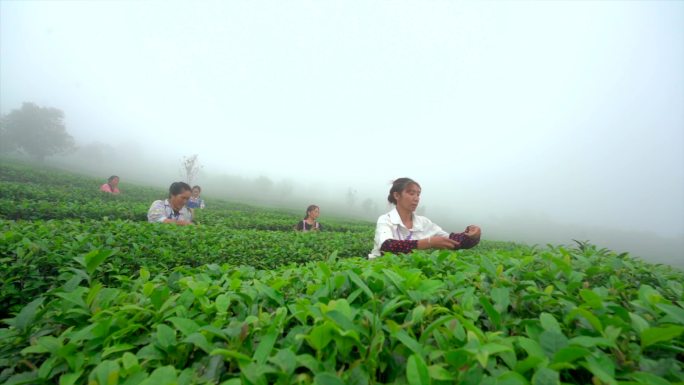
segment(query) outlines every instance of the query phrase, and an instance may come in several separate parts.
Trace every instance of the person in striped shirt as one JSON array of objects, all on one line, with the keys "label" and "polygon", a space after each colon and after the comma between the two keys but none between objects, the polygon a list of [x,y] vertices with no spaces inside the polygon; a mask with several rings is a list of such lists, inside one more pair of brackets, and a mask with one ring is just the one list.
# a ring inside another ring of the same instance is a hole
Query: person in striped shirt
[{"label": "person in striped shirt", "polygon": [[147,215],[149,223],[170,223],[178,225],[189,225],[193,224],[192,219],[192,214],[186,206],[186,204],[191,195],[191,188],[186,182],[173,182],[169,188],[169,194],[167,199],[154,201],[150,207]]}]

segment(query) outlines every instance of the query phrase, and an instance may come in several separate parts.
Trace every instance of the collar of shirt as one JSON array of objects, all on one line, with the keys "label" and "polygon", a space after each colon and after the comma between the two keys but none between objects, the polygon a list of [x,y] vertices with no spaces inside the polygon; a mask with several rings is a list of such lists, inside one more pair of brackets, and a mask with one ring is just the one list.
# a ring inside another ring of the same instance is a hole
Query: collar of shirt
[{"label": "collar of shirt", "polygon": [[423,230],[423,224],[422,217],[416,215],[412,213],[413,225],[413,229],[408,229],[403,223],[396,207],[388,213],[390,223],[406,228],[408,230],[415,232]]},{"label": "collar of shirt", "polygon": [[[164,205],[166,210],[168,214],[174,213],[174,211],[168,199],[168,198],[164,200]],[[179,211],[178,209],[179,214],[184,215],[184,214],[187,210],[186,206],[183,206]]]}]

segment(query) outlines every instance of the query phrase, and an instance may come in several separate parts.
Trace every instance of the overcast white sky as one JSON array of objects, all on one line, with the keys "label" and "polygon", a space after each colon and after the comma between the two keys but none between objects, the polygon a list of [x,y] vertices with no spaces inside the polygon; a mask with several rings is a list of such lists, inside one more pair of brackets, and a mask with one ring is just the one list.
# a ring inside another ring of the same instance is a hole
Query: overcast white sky
[{"label": "overcast white sky", "polygon": [[667,235],[684,235],[684,1],[479,2],[425,1],[228,1],[212,2],[144,1],[0,1],[0,111],[5,114],[28,100],[65,111],[67,128],[79,143],[136,141],[151,156],[175,161],[182,155],[199,153],[207,171],[290,179],[320,186],[350,186],[385,198],[391,179],[407,175],[421,182],[426,207],[467,207],[488,216],[535,211],[558,221],[633,230],[646,228]]}]

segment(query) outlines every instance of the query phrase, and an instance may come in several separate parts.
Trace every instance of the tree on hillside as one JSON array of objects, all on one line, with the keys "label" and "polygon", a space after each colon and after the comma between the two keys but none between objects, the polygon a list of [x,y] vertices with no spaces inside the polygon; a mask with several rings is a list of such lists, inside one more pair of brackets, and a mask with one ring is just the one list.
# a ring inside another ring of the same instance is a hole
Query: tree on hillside
[{"label": "tree on hillside", "polygon": [[7,146],[11,150],[19,150],[39,161],[43,161],[45,157],[65,152],[75,148],[74,139],[67,133],[64,123],[64,113],[59,109],[48,107],[41,107],[33,103],[25,102],[20,109],[13,110],[1,119],[1,127],[3,147]]},{"label": "tree on hillside", "polygon": [[192,187],[194,181],[199,173],[200,170],[203,166],[199,162],[198,158],[198,154],[195,154],[188,157],[183,157],[182,162],[182,172],[183,176],[189,185],[190,184]]}]

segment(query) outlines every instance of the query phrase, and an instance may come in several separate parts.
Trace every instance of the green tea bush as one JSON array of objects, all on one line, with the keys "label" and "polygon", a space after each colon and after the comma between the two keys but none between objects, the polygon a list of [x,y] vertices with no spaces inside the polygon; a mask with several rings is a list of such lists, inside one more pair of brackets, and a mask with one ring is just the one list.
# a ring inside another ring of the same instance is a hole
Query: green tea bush
[{"label": "green tea bush", "polygon": [[[586,255],[576,250],[553,250],[525,252],[418,252],[403,256],[387,255],[376,260],[332,259],[267,270],[212,264],[194,268],[176,268],[154,276],[144,267],[135,276],[118,276],[107,285],[95,278],[108,266],[111,251],[100,250],[78,259],[60,275],[60,284],[26,306],[0,332],[0,380],[8,384],[31,383],[92,384],[363,384],[380,383],[437,384],[667,384],[684,382],[682,363],[684,321],[682,273],[664,267],[654,268],[626,257],[609,253]],[[663,286],[644,285],[639,280],[656,275]],[[615,271],[607,281],[602,279],[604,265]]]},{"label": "green tea bush", "polygon": [[324,233],[299,233],[290,231],[300,216],[296,212],[211,200],[211,208],[198,212],[199,226],[181,227],[146,223],[145,215],[151,201],[165,197],[165,191],[123,184],[120,197],[98,192],[99,180],[18,163],[2,162],[0,172],[0,384],[170,385],[201,384],[237,385],[294,384],[474,384],[534,384],[684,384],[684,272],[669,267],[653,265],[580,241],[575,249],[561,246],[530,247],[509,242],[484,241],[473,250],[423,252],[365,260],[373,241],[373,223],[331,219]]},{"label": "green tea bush", "polygon": [[201,225],[184,227],[117,220],[85,221],[66,220],[54,221],[0,221],[0,283],[0,301],[4,304],[0,315],[24,304],[53,285],[60,269],[74,257],[102,248],[114,250],[115,254],[109,260],[109,267],[101,272],[106,283],[111,276],[133,274],[142,266],[147,266],[151,272],[162,272],[177,266],[197,266],[209,263],[230,263],[234,265],[249,265],[257,268],[270,269],[287,264],[323,259],[335,251],[341,258],[366,256],[372,247],[372,232],[361,233],[321,232],[313,233],[240,230],[216,225],[212,226]]}]

